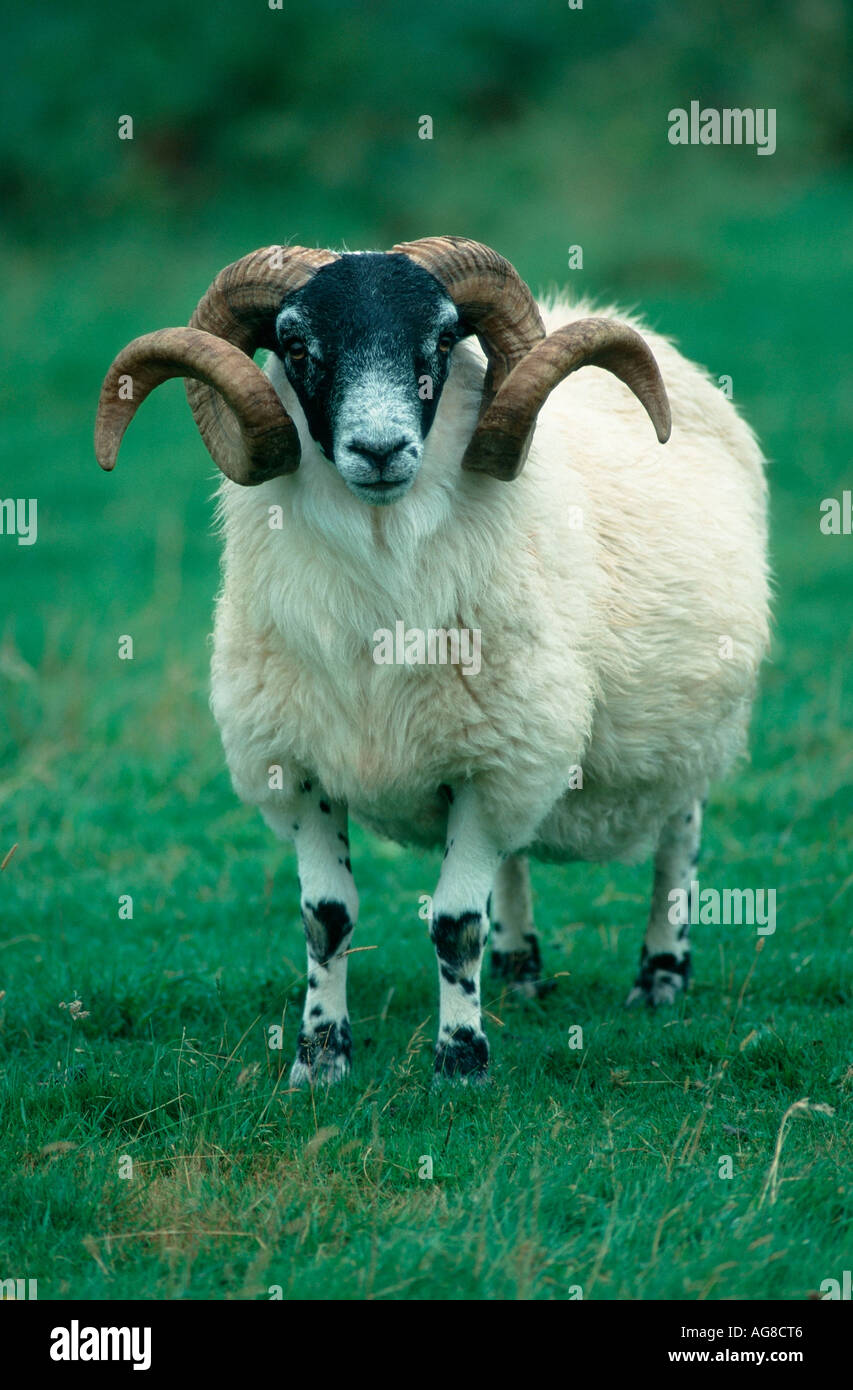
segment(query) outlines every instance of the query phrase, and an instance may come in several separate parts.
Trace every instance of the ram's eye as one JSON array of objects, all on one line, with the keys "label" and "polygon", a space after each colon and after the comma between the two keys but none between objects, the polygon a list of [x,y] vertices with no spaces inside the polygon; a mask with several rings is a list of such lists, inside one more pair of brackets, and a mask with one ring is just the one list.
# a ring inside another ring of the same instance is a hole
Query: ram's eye
[{"label": "ram's eye", "polygon": [[449,331],[445,331],[440,336],[438,342],[438,350],[442,353],[449,353],[454,345],[455,341],[455,335]]},{"label": "ram's eye", "polygon": [[304,359],[307,354],[307,349],[305,343],[299,339],[293,339],[287,344],[286,351],[289,358],[294,361],[298,361]]}]

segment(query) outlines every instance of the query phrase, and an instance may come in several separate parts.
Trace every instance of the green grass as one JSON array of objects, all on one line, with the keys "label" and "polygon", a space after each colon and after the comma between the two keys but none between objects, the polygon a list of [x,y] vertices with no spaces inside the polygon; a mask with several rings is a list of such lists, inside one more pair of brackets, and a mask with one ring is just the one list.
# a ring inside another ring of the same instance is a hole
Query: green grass
[{"label": "green grass", "polygon": [[[436,997],[432,951],[411,904],[434,884],[438,862],[356,834],[353,855],[364,907],[351,972],[356,1078],[338,1093],[289,1094],[285,1074],[298,1023],[303,970],[293,857],[272,844],[257,817],[233,802],[205,706],[202,638],[114,668],[113,639],[92,626],[62,666],[48,650],[36,676],[19,680],[15,717],[22,754],[13,833],[21,845],[4,873],[0,1119],[4,1222],[0,1267],[39,1279],[40,1296],[252,1297],[279,1283],[286,1297],[564,1297],[578,1283],[587,1297],[801,1297],[845,1265],[851,1216],[849,892],[853,871],[837,673],[818,679],[807,661],[768,668],[750,768],[717,793],[708,822],[703,882],[776,885],[779,927],[757,955],[755,937],[738,928],[696,928],[697,982],[684,1008],[670,1019],[625,1013],[620,1006],[634,966],[648,887],[645,869],[537,869],[537,909],[558,991],[530,1007],[487,990],[494,1080],[486,1091],[430,1090],[430,1056]],[[783,1147],[777,1201],[758,1204],[784,1110],[802,1096],[836,1111],[795,1120]],[[90,1017],[74,1023],[58,1005],[78,995]],[[284,1023],[285,1052],[267,1047],[269,1025]],[[128,623],[143,650],[157,622]],[[133,922],[118,920],[118,897],[133,894]],[[796,628],[816,606],[807,596],[788,618]],[[568,1048],[569,1026],[583,1026],[584,1050]],[[734,1178],[718,1177],[722,1154],[733,1155]],[[417,1176],[423,1154],[435,1163],[431,1182]],[[133,1179],[118,1176],[123,1155],[134,1159]]]},{"label": "green grass", "polygon": [[[196,34],[204,60],[182,88],[173,70],[183,49],[168,5],[157,3],[154,29],[169,55],[112,33],[103,82],[85,83],[92,23],[62,18],[62,45],[23,44],[34,85],[43,52],[53,99],[40,113],[19,99],[0,178],[14,215],[1,234],[8,282],[2,327],[0,497],[39,497],[39,543],[27,548],[0,536],[0,858],[17,843],[0,881],[0,1277],[38,1278],[39,1297],[253,1298],[280,1284],[285,1298],[567,1298],[578,1284],[587,1298],[801,1298],[851,1265],[851,910],[853,894],[851,538],[819,533],[819,501],[853,485],[853,349],[842,308],[853,270],[853,184],[836,156],[838,81],[824,59],[819,94],[802,77],[826,37],[816,20],[799,68],[771,5],[755,38],[738,5],[726,6],[729,44],[700,43],[655,5],[612,7],[621,24],[608,39],[587,6],[587,41],[566,57],[550,27],[530,30],[502,0],[472,18],[442,4],[443,38],[416,16],[395,49],[378,8],[375,86],[358,26],[340,17],[334,33],[351,75],[319,118],[314,88],[296,89],[286,114],[260,99],[276,55],[250,34],[232,48],[213,10]],[[290,1094],[286,1075],[297,1033],[304,968],[294,859],[232,795],[207,700],[206,641],[217,578],[210,467],[177,384],[142,409],[113,476],[98,473],[90,432],[100,378],[114,351],[137,332],[182,320],[221,263],[282,235],[317,244],[379,245],[445,228],[492,240],[536,286],[565,280],[566,246],[583,242],[586,262],[571,287],[637,305],[717,375],[727,373],[771,460],[776,630],[754,719],[751,762],[712,792],[701,869],[702,885],[776,888],[778,930],[762,943],[744,927],[696,927],[691,995],[667,1018],[624,1012],[648,906],[649,866],[535,867],[536,912],[555,992],[530,1006],[486,987],[493,1082],[477,1090],[430,1089],[437,994],[433,953],[413,903],[434,888],[439,862],[354,832],[353,859],[363,907],[350,981],[356,1052],[353,1080],[334,1093]],[[670,150],[653,135],[662,109],[704,91],[780,104],[780,151],[771,161],[744,151]],[[102,125],[130,106],[140,114],[139,145],[118,151]],[[413,114],[434,109],[441,137],[429,151],[409,139]],[[411,55],[436,42],[440,62],[411,96]],[[767,1186],[783,1116],[805,1096],[815,1106],[786,1125],[774,1185]],[[187,140],[183,165],[172,167],[168,131]],[[134,636],[134,661],[117,660],[119,635]],[[75,1022],[60,1005],[77,997],[89,1016]],[[124,894],[133,895],[133,920],[117,915]],[[568,1046],[571,1026],[583,1027],[583,1049]],[[145,113],[158,100],[156,141]],[[285,1050],[267,1046],[280,1023]]]}]

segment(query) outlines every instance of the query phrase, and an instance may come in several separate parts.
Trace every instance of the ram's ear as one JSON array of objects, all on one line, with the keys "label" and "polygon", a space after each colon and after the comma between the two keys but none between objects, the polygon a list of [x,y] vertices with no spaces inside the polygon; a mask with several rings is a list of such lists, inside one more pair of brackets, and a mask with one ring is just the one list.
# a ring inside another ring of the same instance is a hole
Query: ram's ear
[{"label": "ram's ear", "polygon": [[470,319],[461,312],[457,322],[456,332],[459,340],[463,340],[474,335],[476,331],[474,326]]},{"label": "ram's ear", "polygon": [[467,470],[487,473],[504,481],[517,477],[523,467],[538,413],[551,391],[571,373],[585,366],[597,366],[612,373],[625,383],[646,409],[661,443],[670,438],[671,416],[666,390],[654,354],[639,333],[628,325],[608,318],[585,318],[559,329],[532,347],[522,360],[515,366],[484,411],[463,457],[462,466]]}]

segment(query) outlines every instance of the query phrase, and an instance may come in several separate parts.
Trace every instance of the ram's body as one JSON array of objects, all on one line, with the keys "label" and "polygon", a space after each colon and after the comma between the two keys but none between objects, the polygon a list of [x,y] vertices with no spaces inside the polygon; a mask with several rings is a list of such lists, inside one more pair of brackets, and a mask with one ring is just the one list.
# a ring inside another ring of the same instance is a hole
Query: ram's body
[{"label": "ram's body", "polygon": [[[688,984],[690,909],[706,790],[742,753],[756,677],[767,639],[766,500],[760,449],[726,397],[665,340],[581,305],[539,308],[515,268],[493,249],[447,235],[401,244],[385,255],[266,246],[223,268],[197,306],[189,327],[164,329],[134,340],[115,358],[101,390],[95,448],[103,468],[111,469],[126,426],[147,393],[172,375],[185,375],[195,422],[226,479],[219,499],[226,551],[213,654],[212,702],[236,790],[296,852],[308,959],[307,989],[291,1085],[339,1080],[351,1067],[351,1033],[346,1000],[347,958],[359,911],[347,830],[350,815],[393,840],[445,848],[429,915],[440,975],[435,1073],[468,1081],[485,1077],[489,1058],[479,993],[483,952],[491,930],[493,972],[527,995],[547,987],[533,921],[527,854],[561,860],[654,857],[653,891],[638,972],[628,1003],[672,1004]],[[407,650],[437,633],[464,635],[471,642],[443,663]],[[273,348],[266,377],[251,359],[259,347]]]},{"label": "ram's body", "polygon": [[[236,791],[247,802],[297,811],[302,781],[313,776],[360,821],[392,839],[432,846],[444,843],[448,803],[440,789],[472,780],[497,844],[556,859],[633,858],[653,850],[665,820],[723,775],[742,751],[756,676],[767,641],[766,509],[762,457],[752,434],[721,391],[665,339],[642,329],[659,363],[672,407],[673,437],[661,448],[635,398],[616,377],[590,367],[564,381],[543,405],[525,471],[511,484],[460,470],[459,462],[477,419],[485,360],[474,342],[459,344],[414,487],[393,508],[367,508],[346,490],[307,432],[299,406],[277,358],[267,370],[300,431],[304,464],[298,473],[249,489],[223,481],[224,581],[216,616],[212,700]],[[401,621],[407,629],[479,629],[482,669],[471,675],[457,665],[377,665],[375,634]],[[542,310],[548,331],[590,313],[588,306],[557,303]]]}]

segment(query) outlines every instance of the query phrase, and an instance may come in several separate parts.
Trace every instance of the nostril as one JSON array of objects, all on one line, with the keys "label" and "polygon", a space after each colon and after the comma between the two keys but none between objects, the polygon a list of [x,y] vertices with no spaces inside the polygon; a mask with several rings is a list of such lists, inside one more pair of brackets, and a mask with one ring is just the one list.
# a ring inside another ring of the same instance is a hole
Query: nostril
[{"label": "nostril", "polygon": [[366,442],[356,439],[350,441],[349,448],[352,452],[359,454],[374,467],[381,471],[388,463],[394,457],[409,446],[412,441],[407,437],[401,437],[396,440],[388,443]]}]

